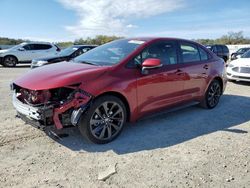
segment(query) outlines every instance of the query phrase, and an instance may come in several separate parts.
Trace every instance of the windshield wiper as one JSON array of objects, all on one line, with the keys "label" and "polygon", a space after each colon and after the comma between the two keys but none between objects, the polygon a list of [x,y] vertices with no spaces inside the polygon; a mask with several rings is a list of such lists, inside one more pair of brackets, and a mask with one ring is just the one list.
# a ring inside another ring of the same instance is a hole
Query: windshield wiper
[{"label": "windshield wiper", "polygon": [[98,66],[100,65],[92,62],[82,61],[77,61],[74,59],[70,60],[77,63],[80,63],[92,65]]},{"label": "windshield wiper", "polygon": [[98,64],[91,62],[84,61],[80,61],[80,63],[88,64],[98,66]]}]

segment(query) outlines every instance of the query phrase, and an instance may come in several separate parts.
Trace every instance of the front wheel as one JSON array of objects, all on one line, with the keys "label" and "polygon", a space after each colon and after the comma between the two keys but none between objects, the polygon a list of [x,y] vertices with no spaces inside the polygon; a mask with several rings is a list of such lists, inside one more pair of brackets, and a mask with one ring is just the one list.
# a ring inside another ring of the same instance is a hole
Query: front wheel
[{"label": "front wheel", "polygon": [[201,104],[201,106],[205,107],[206,108],[211,109],[215,107],[216,107],[219,102],[220,97],[222,93],[222,88],[218,80],[213,80],[209,86],[205,95],[204,99]]},{"label": "front wheel", "polygon": [[12,56],[6,56],[3,61],[3,66],[8,67],[15,67],[18,61],[16,57]]},{"label": "front wheel", "polygon": [[97,98],[86,113],[82,115],[79,126],[79,129],[82,135],[88,140],[95,143],[100,144],[104,144],[110,142],[116,138],[120,134],[125,123],[127,115],[125,106],[122,101],[118,98],[114,96],[102,96],[104,97]]}]

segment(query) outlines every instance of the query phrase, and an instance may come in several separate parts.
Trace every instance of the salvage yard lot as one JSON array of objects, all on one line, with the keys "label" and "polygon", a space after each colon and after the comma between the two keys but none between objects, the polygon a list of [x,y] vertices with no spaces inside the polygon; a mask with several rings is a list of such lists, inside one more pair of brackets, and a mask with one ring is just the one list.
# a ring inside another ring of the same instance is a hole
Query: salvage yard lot
[{"label": "salvage yard lot", "polygon": [[[225,93],[217,107],[212,110],[206,110],[195,106],[169,113],[165,113],[142,120],[134,124],[128,124],[118,138],[111,143],[104,145],[89,144],[82,139],[77,129],[69,129],[69,136],[59,140],[55,140],[29,125],[25,125],[20,119],[15,118],[15,111],[11,103],[11,93],[8,87],[11,81],[29,70],[29,67],[18,66],[14,68],[0,68],[0,126],[1,130],[0,139],[0,187],[35,187],[39,186],[78,187],[131,187],[199,187],[250,187],[250,83],[228,83]],[[110,166],[116,166],[116,173],[104,181],[98,180],[98,174],[103,172]]]}]

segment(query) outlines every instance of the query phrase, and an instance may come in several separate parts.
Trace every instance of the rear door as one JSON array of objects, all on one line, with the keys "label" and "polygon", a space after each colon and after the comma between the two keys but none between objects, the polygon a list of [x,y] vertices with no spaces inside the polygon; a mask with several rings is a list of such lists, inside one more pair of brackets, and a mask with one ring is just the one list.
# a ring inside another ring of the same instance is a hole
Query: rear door
[{"label": "rear door", "polygon": [[34,44],[35,52],[34,58],[46,57],[47,56],[54,55],[55,53],[54,49],[52,53],[51,49],[52,51],[52,45],[48,44]]},{"label": "rear door", "polygon": [[205,89],[206,85],[206,81],[208,77],[209,69],[210,69],[209,56],[205,49],[193,43],[184,41],[180,41],[179,44],[181,64],[180,70],[182,71],[185,76],[186,80],[184,82],[184,100],[192,100],[202,95]]}]

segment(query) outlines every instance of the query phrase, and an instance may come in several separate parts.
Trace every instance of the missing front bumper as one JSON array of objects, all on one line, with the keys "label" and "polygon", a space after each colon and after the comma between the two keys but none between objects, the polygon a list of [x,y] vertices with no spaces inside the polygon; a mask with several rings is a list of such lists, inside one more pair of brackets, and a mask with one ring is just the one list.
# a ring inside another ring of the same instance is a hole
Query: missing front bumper
[{"label": "missing front bumper", "polygon": [[64,128],[63,123],[64,125],[64,121],[63,115],[69,111],[69,110],[73,113],[69,115],[71,116],[70,121],[72,125],[76,126],[83,112],[85,112],[90,103],[91,96],[86,96],[82,93],[76,92],[73,98],[72,99],[65,102],[61,105],[58,107],[54,107],[53,105],[49,106],[44,105],[44,106],[35,107],[24,103],[17,98],[16,93],[13,94],[12,102],[18,113],[18,116],[27,123],[39,128],[43,128],[50,125],[54,125],[56,129],[60,129]]}]

